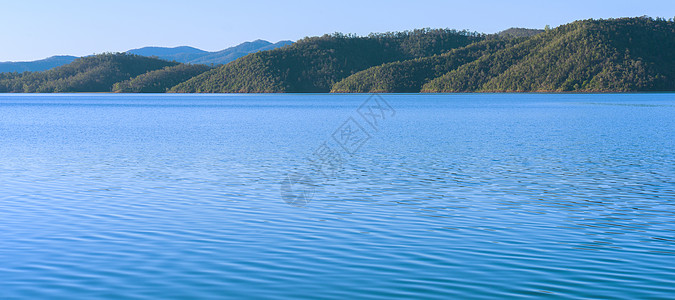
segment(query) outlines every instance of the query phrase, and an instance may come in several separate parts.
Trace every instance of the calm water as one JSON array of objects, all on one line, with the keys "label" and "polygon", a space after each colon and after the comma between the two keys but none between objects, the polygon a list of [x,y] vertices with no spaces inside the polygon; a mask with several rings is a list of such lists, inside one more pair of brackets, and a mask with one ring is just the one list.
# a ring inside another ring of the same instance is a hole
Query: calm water
[{"label": "calm water", "polygon": [[[366,95],[13,95],[0,95],[0,299],[110,298],[129,299],[242,298],[493,298],[514,297],[605,298],[675,298],[675,94],[585,95],[382,95],[391,108],[373,128],[358,113]],[[306,161],[317,153],[331,153],[342,162],[326,178],[312,180],[313,191],[304,191],[308,205],[288,205],[280,192],[286,175],[318,170]],[[332,137],[353,120],[355,133],[368,137],[351,156]]]}]

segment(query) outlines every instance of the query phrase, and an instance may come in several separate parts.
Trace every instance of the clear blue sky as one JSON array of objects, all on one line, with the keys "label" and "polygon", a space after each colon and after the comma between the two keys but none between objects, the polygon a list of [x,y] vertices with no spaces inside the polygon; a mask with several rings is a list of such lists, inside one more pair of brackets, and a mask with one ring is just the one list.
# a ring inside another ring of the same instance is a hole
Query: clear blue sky
[{"label": "clear blue sky", "polygon": [[670,19],[675,16],[675,0],[620,0],[606,1],[584,0],[528,0],[524,1],[492,0],[453,1],[427,0],[405,1],[396,0],[384,1],[353,0],[327,1],[292,0],[276,1],[239,0],[235,1],[195,0],[183,1],[165,0],[161,1],[151,0],[84,1],[74,0],[52,1],[18,0],[4,0],[0,6],[0,61],[35,60],[58,54],[85,55],[110,51],[124,51],[145,46],[171,46],[188,45],[210,51],[218,50],[250,40],[261,39],[272,41],[289,40],[335,32],[363,34],[374,32],[396,31],[425,27],[463,29],[488,33],[492,33],[511,27],[542,28],[546,25],[556,26],[579,19],[620,17],[645,15]]}]

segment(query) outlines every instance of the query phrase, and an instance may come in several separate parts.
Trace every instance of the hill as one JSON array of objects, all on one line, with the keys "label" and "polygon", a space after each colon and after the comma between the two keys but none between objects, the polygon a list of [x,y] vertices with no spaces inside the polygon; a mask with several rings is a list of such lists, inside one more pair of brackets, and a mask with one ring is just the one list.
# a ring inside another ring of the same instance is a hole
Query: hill
[{"label": "hill", "polygon": [[163,47],[146,47],[127,51],[127,53],[150,57],[155,57],[169,61],[173,61],[192,64],[217,65],[226,64],[248,54],[256,52],[269,50],[285,46],[294,43],[291,41],[282,41],[275,43],[262,40],[256,40],[251,42],[247,42],[222,50],[214,52],[210,52],[191,47],[185,46],[171,48]]},{"label": "hill", "polygon": [[278,49],[253,53],[228,64],[195,77],[173,88],[172,92],[328,92],[335,83],[356,72],[388,62],[424,57],[443,53],[456,48],[462,47],[483,39],[483,35],[464,31],[423,29],[396,33],[372,34],[366,37],[338,34],[303,39],[289,46]]},{"label": "hill", "polygon": [[675,21],[640,17],[603,20],[587,20],[575,22],[544,31],[518,28],[513,28],[498,34],[488,35],[445,29],[426,29],[361,36],[337,34],[302,39],[296,43],[282,42],[274,44],[261,40],[245,43],[227,50],[212,53],[189,47],[164,48],[158,47],[135,49],[138,53],[170,56],[199,55],[200,61],[237,59],[231,63],[213,68],[202,65],[185,64],[131,54],[103,54],[76,59],[68,64],[42,72],[0,73],[0,92],[229,92],[524,92],[608,92],[675,91]]},{"label": "hill", "polygon": [[[226,64],[250,53],[275,49],[292,44],[292,41],[282,41],[275,43],[259,40],[251,42],[246,42],[239,45],[215,52],[210,52],[188,46],[170,47],[145,47],[126,51],[126,53],[149,57],[153,57],[169,61],[194,64],[217,65]],[[71,63],[79,57],[73,56],[53,56],[42,60],[19,62],[0,62],[0,73],[23,72],[40,72]]]},{"label": "hill", "polygon": [[161,69],[148,72],[137,76],[131,79],[122,82],[114,83],[112,90],[113,92],[132,93],[164,93],[174,86],[193,77],[211,69],[211,67],[203,65],[180,64],[173,66],[168,66]]},{"label": "hill", "polygon": [[675,22],[641,17],[604,20],[591,20],[579,21],[565,25],[535,36],[516,45],[484,56],[432,80],[423,86],[422,92],[616,92],[639,91],[675,91]]},{"label": "hill", "polygon": [[[385,64],[367,69],[350,76],[332,86],[332,92],[559,92],[567,91],[590,92],[629,91],[675,91],[675,33],[672,21],[644,18],[626,18],[621,19],[577,21],[545,32],[525,29],[510,29],[499,35],[491,36],[486,40],[440,55]],[[518,35],[526,35],[521,38],[512,38]]]},{"label": "hill", "polygon": [[33,61],[19,62],[0,62],[0,73],[5,72],[34,72],[47,70],[52,68],[70,63],[78,58],[74,56],[53,56],[48,58],[40,60]]},{"label": "hill", "polygon": [[111,92],[113,84],[142,74],[169,66],[174,66],[178,63],[135,55],[120,53],[109,53],[79,58],[71,63],[43,72],[9,73],[0,73],[0,92]]},{"label": "hill", "polygon": [[410,60],[400,61],[385,64],[367,69],[352,75],[333,85],[331,92],[340,93],[366,93],[370,92],[403,93],[419,93],[424,84],[465,64],[476,60],[484,55],[512,46],[521,40],[509,39],[495,39],[475,43],[468,46],[439,55]]}]

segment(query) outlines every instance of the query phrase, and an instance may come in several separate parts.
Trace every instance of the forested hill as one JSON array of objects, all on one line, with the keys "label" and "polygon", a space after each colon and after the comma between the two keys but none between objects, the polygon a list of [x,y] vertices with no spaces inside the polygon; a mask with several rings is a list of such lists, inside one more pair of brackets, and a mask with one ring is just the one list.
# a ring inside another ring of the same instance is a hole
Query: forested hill
[{"label": "forested hill", "polygon": [[675,22],[642,17],[620,19],[579,21],[524,38],[510,38],[511,35],[477,43],[441,55],[386,64],[361,71],[335,84],[331,89],[335,92],[569,92],[675,91]]},{"label": "forested hill", "polygon": [[574,22],[535,36],[514,46],[486,55],[430,81],[421,88],[423,92],[562,92],[568,91],[585,92],[671,91],[675,91],[675,22],[658,19],[643,18],[637,18],[606,20],[591,20]]},{"label": "forested hill", "polygon": [[337,34],[306,38],[285,47],[248,54],[230,63],[215,68],[185,64],[123,53],[95,55],[77,59],[69,64],[42,72],[0,73],[0,92],[183,92],[187,93],[278,92],[602,92],[675,91],[675,21],[640,17],[615,19],[579,21],[542,31],[517,28],[491,35],[444,29],[426,29],[394,33],[374,34],[365,37]]},{"label": "forested hill", "polygon": [[148,72],[170,66],[178,65],[178,63],[134,55],[116,53],[114,54],[104,54],[79,58],[69,64],[42,72],[6,73],[0,73],[0,92],[110,92],[114,84]]},{"label": "forested hill", "polygon": [[164,93],[174,86],[193,77],[205,72],[211,69],[211,67],[198,64],[181,64],[173,66],[168,66],[161,69],[147,72],[125,81],[115,83],[112,88],[112,92],[131,93]]},{"label": "forested hill", "polygon": [[172,91],[179,92],[329,92],[333,84],[354,73],[367,68],[389,62],[424,57],[443,53],[484,39],[483,35],[465,31],[424,29],[412,31],[394,33],[374,34],[364,37],[339,34],[325,35],[320,37],[306,38],[284,48],[250,54],[231,63],[202,74],[174,87]]},{"label": "forested hill", "polygon": [[344,93],[351,92],[366,93],[370,92],[391,93],[418,93],[424,84],[463,65],[476,60],[485,55],[501,50],[519,43],[523,39],[493,39],[480,42],[439,55],[409,60],[392,62],[364,70],[352,75],[333,85],[332,92]]}]

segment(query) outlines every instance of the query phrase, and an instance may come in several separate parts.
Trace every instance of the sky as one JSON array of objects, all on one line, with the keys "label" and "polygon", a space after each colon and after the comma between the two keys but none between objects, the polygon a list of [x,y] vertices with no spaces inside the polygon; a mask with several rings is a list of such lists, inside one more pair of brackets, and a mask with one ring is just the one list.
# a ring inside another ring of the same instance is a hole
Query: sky
[{"label": "sky", "polygon": [[322,1],[294,0],[274,1],[241,0],[237,1],[193,0],[186,1],[164,0],[145,0],[87,1],[73,0],[51,1],[21,0],[0,0],[0,61],[26,61],[40,59],[55,55],[71,55],[80,56],[106,52],[119,52],[146,46],[164,46],[169,47],[187,45],[210,51],[217,51],[247,41],[262,39],[270,41],[293,40],[335,32],[352,33],[363,35],[373,32],[399,31],[420,28],[446,28],[493,33],[512,27],[542,28],[546,25],[553,27],[581,19],[615,18],[647,15],[669,19],[675,17],[675,0],[614,0],[610,1],[576,0],[499,1],[493,0],[453,1],[427,0],[404,1],[398,0],[380,1],[356,0]]}]

